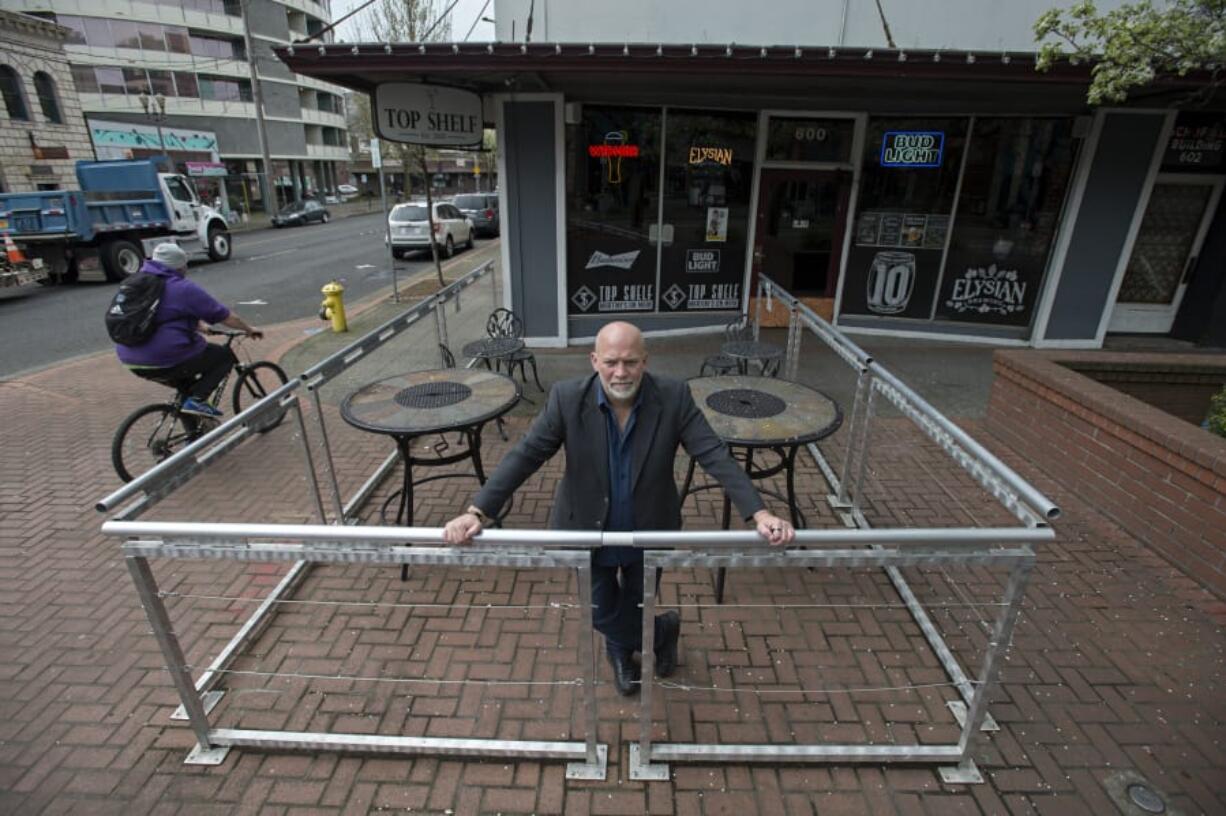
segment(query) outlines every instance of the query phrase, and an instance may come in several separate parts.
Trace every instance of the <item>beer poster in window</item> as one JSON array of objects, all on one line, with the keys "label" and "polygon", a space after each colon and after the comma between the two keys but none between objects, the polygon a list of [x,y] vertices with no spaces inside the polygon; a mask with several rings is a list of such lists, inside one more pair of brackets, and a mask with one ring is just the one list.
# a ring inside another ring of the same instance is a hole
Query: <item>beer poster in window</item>
[{"label": "beer poster in window", "polygon": [[847,314],[925,319],[929,318],[940,266],[942,252],[918,247],[896,248],[873,246],[856,246],[849,252],[843,288],[841,312]]},{"label": "beer poster in window", "polygon": [[670,111],[667,117],[660,261],[659,312],[738,311],[743,303],[746,252],[757,123],[755,114],[728,112]]},{"label": "beer poster in window", "polygon": [[583,123],[568,130],[567,214],[567,306],[569,315],[612,316],[655,311],[657,307],[655,227],[656,223],[661,115],[658,110],[583,106]]}]

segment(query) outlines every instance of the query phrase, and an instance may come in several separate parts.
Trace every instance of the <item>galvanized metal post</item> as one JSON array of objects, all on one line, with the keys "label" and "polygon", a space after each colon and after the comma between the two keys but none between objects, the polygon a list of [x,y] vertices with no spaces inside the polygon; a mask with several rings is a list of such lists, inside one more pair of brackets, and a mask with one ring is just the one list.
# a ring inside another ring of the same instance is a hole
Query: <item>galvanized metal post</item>
[{"label": "galvanized metal post", "polygon": [[319,387],[310,388],[323,444],[324,454],[324,461],[332,492],[333,500],[333,508],[336,515],[336,523],[341,524],[346,523],[346,516],[329,441]]},{"label": "galvanized metal post", "polygon": [[1011,570],[1003,601],[1004,609],[997,621],[995,629],[984,655],[975,692],[968,708],[965,725],[958,744],[964,758],[968,755],[971,740],[977,735],[986,713],[988,691],[994,683],[1002,652],[1009,646],[1023,596],[1034,561],[1033,557],[1018,564]]},{"label": "galvanized metal post", "polygon": [[590,563],[575,569],[580,611],[580,631],[578,636],[579,659],[582,672],[584,717],[585,721],[585,763],[568,763],[566,774],[567,779],[605,779],[607,766],[607,750],[602,752],[598,743],[598,717],[596,677],[594,614],[591,583],[591,568]]},{"label": "galvanized metal post", "polygon": [[761,316],[764,287],[761,277],[758,278],[756,289],[756,295],[753,319],[753,330],[752,334],[754,341],[759,341]]},{"label": "galvanized metal post", "polygon": [[164,605],[158,595],[156,581],[145,557],[127,557],[125,560],[163,656],[169,673],[182,702],[198,744],[192,753],[200,764],[219,764],[229,748],[214,748],[209,739],[209,724],[202,700],[195,687],[182,650]]},{"label": "galvanized metal post", "polygon": [[798,371],[799,355],[802,337],[802,327],[797,309],[794,305],[790,310],[789,315],[787,346],[784,377],[789,380],[796,381]]},{"label": "galvanized metal post", "polygon": [[845,507],[849,506],[849,486],[853,463],[858,453],[858,439],[864,428],[862,415],[867,402],[868,391],[871,386],[872,374],[865,368],[861,368],[857,381],[855,400],[852,409],[848,439],[847,452],[844,458],[836,502],[838,506]]},{"label": "galvanized metal post", "polygon": [[652,705],[654,678],[654,639],[656,596],[656,583],[659,567],[650,559],[651,553],[644,553],[642,622],[640,701],[640,733],[638,743],[631,746],[631,778],[638,780],[666,780],[668,776],[667,764],[651,764],[651,753],[653,713]]},{"label": "galvanized metal post", "polygon": [[304,417],[298,400],[294,399],[294,408],[301,438],[305,465],[315,502],[318,517],[321,524],[328,524],[323,504],[322,496],[314,465]]},{"label": "galvanized metal post", "polygon": [[863,424],[862,436],[859,454],[858,469],[854,491],[851,498],[851,504],[853,516],[859,508],[862,490],[867,468],[869,449],[870,432],[877,388],[870,388],[866,402],[862,420]]}]

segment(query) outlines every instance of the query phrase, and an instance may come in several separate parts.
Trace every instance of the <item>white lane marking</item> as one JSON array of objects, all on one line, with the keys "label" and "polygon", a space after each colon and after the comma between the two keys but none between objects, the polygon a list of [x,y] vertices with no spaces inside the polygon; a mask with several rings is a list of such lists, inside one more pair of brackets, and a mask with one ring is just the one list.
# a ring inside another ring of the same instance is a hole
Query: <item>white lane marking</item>
[{"label": "white lane marking", "polygon": [[356,266],[355,265],[355,270],[370,269],[377,268],[374,264],[361,264]]},{"label": "white lane marking", "polygon": [[260,299],[254,299],[256,300],[243,301],[239,301],[236,305],[268,305],[267,301]]},{"label": "white lane marking", "polygon": [[279,251],[250,257],[245,259],[240,259],[248,262],[257,261],[282,255],[297,251],[298,251],[298,248],[290,248]]}]

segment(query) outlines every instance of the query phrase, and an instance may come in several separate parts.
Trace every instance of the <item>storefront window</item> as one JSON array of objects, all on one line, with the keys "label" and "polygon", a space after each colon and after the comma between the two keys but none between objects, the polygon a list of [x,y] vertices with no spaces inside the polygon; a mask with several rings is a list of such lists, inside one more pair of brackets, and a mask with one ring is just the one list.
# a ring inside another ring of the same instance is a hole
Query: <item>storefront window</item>
[{"label": "storefront window", "polygon": [[658,238],[658,194],[662,111],[656,109],[584,106],[581,123],[567,128],[567,292],[569,314],[652,312],[656,307],[656,242]]},{"label": "storefront window", "polygon": [[707,113],[669,109],[665,118],[666,153],[659,310],[663,312],[733,310],[740,309],[743,283],[757,116],[751,113]]},{"label": "storefront window", "polygon": [[770,161],[851,163],[851,158],[855,122],[851,119],[778,118],[772,117],[769,121],[766,152],[766,160]]},{"label": "storefront window", "polygon": [[1033,313],[1075,157],[1071,118],[977,118],[974,123],[936,314],[937,319],[1014,326],[1028,326]]},{"label": "storefront window", "polygon": [[852,245],[848,253],[842,296],[841,312],[851,314],[930,319],[938,285],[942,254],[946,243],[969,119],[965,118],[873,118],[869,123]]}]

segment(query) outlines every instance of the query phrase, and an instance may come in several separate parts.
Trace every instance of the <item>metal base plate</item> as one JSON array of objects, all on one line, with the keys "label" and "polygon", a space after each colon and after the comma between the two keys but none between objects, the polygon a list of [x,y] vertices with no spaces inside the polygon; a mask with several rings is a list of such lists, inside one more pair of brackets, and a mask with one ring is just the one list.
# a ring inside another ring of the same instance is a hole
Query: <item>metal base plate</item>
[{"label": "metal base plate", "polygon": [[938,771],[943,782],[949,785],[981,784],[985,781],[973,760],[967,759],[956,766],[939,766]]},{"label": "metal base plate", "polygon": [[633,742],[630,746],[629,778],[634,781],[668,781],[670,777],[668,763],[662,763],[649,764],[640,761],[639,742]]},{"label": "metal base plate", "polygon": [[197,765],[216,766],[223,763],[230,750],[230,746],[215,746],[209,749],[203,749],[197,744],[186,757],[184,761],[184,765]]},{"label": "metal base plate", "polygon": [[594,765],[584,762],[572,762],[566,764],[565,778],[573,780],[586,780],[605,781],[607,774],[608,746],[600,743],[597,747],[597,761]]},{"label": "metal base plate", "polygon": [[[203,707],[206,715],[211,712],[220,701],[224,695],[224,691],[207,691],[203,696]],[[187,721],[189,718],[183,705],[179,705],[170,716],[170,720],[181,721]]]},{"label": "metal base plate", "polygon": [[[955,700],[945,702],[947,706],[950,710],[961,728],[965,728],[968,708],[964,702]],[[983,732],[996,732],[1001,729],[990,713],[985,712],[981,726],[979,730]]]}]

